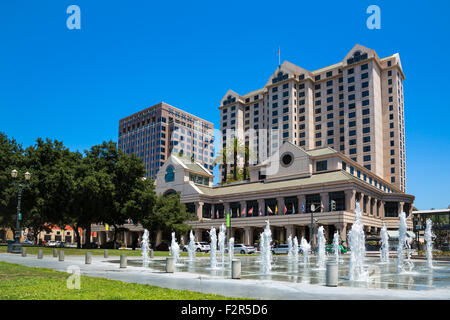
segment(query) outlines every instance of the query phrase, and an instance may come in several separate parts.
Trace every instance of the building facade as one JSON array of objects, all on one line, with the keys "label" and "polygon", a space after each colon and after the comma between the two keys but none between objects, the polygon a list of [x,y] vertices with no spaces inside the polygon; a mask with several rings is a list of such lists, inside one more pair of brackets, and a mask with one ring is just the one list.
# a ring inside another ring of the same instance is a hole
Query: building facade
[{"label": "building facade", "polygon": [[[406,194],[396,186],[376,175],[370,170],[335,150],[327,147],[307,151],[300,147],[289,142],[284,142],[277,151],[261,163],[250,167],[250,179],[246,181],[219,186],[212,186],[212,176],[202,168],[201,164],[189,163],[173,155],[167,160],[157,176],[156,183],[156,194],[163,195],[178,192],[181,196],[181,200],[186,206],[188,211],[196,213],[198,220],[188,222],[194,230],[198,241],[208,240],[207,230],[213,227],[217,228],[226,221],[225,214],[231,213],[232,234],[238,243],[254,244],[266,223],[270,219],[274,240],[284,243],[290,234],[309,239],[309,232],[311,224],[311,210],[315,209],[314,216],[315,225],[324,225],[327,239],[331,240],[333,233],[339,231],[342,239],[346,239],[347,231],[355,221],[355,212],[356,202],[360,203],[364,227],[367,234],[379,234],[384,223],[389,230],[398,230],[399,212],[405,211],[409,218],[413,206],[414,196]],[[408,218],[408,229],[412,230],[412,222]]]},{"label": "building facade", "polygon": [[213,124],[165,103],[162,102],[124,118],[119,121],[119,132],[118,145],[119,149],[128,154],[134,154],[144,162],[147,172],[147,176],[154,179],[159,169],[164,163],[172,152],[180,156],[188,158],[198,162],[207,169],[213,171],[214,150],[213,141]]},{"label": "building facade", "polygon": [[[406,192],[405,129],[403,86],[404,76],[399,55],[395,54],[380,59],[375,51],[357,44],[340,62],[314,71],[309,71],[286,61],[277,68],[263,88],[244,95],[229,90],[221,101],[220,110],[222,147],[230,148],[230,138],[236,137],[245,142],[253,156],[249,159],[250,164],[261,163],[277,150],[283,142],[288,141],[307,150],[325,147],[330,147],[342,153],[383,179],[398,187],[400,191]],[[221,166],[221,180],[225,180],[223,166]],[[243,166],[244,161],[241,157],[238,165]]]}]

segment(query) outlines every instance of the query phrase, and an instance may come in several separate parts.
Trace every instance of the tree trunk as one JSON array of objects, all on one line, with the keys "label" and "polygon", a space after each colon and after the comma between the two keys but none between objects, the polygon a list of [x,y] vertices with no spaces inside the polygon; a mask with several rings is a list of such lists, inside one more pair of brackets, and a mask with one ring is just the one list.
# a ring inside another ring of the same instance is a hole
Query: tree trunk
[{"label": "tree trunk", "polygon": [[227,173],[228,168],[227,167],[227,162],[226,151],[224,148],[222,151],[222,165],[224,176],[222,178],[222,182],[225,183],[226,183],[227,177],[228,171]]},{"label": "tree trunk", "polygon": [[233,178],[236,182],[237,178],[237,145],[235,141],[233,153],[234,165]]},{"label": "tree trunk", "polygon": [[243,176],[243,180],[247,180],[248,176],[247,178],[247,169],[249,166],[249,154],[248,149],[249,148],[245,147],[245,158],[244,167]]},{"label": "tree trunk", "polygon": [[81,241],[80,234],[78,228],[79,227],[75,225],[71,227],[73,228],[76,238],[77,246],[78,249],[82,248],[81,247]]},{"label": "tree trunk", "polygon": [[113,243],[113,247],[114,245],[113,249],[116,249],[117,237],[118,228],[117,227],[115,224],[113,224],[114,228]]},{"label": "tree trunk", "polygon": [[89,225],[86,228],[85,245],[88,249],[90,247],[91,241],[90,239],[91,235],[91,224],[87,224]]}]

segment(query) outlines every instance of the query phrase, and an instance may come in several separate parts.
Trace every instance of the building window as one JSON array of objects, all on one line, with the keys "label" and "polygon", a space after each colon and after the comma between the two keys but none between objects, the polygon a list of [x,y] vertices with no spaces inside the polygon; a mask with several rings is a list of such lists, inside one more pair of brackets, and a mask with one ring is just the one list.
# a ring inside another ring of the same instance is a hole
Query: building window
[{"label": "building window", "polygon": [[322,160],[324,161],[317,161],[316,164],[316,171],[323,171],[327,170],[327,160]]},{"label": "building window", "polygon": [[174,171],[172,166],[168,166],[166,170],[165,177],[165,182],[170,182],[174,181]]}]

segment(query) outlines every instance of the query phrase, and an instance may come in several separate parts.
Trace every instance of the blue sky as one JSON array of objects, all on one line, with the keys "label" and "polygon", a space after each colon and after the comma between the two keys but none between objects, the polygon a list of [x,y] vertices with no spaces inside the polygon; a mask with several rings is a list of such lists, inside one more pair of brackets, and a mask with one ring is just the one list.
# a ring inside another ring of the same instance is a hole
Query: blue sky
[{"label": "blue sky", "polygon": [[[0,130],[28,146],[39,136],[61,140],[73,150],[84,150],[107,139],[117,141],[118,119],[159,102],[164,101],[210,121],[219,128],[219,101],[229,88],[241,94],[262,87],[278,65],[277,49],[281,46],[281,60],[287,60],[309,70],[314,70],[340,61],[356,43],[372,48],[382,57],[399,52],[406,77],[404,84],[406,129],[407,192],[416,195],[415,205],[420,209],[443,208],[450,204],[449,169],[450,149],[448,123],[450,118],[449,81],[449,27],[448,23],[449,1],[256,1],[150,1],[56,0],[34,1],[17,0],[0,2]],[[81,7],[81,30],[69,30],[66,26],[66,9],[71,3]],[[366,8],[373,3],[381,8],[381,30],[368,30]]]}]

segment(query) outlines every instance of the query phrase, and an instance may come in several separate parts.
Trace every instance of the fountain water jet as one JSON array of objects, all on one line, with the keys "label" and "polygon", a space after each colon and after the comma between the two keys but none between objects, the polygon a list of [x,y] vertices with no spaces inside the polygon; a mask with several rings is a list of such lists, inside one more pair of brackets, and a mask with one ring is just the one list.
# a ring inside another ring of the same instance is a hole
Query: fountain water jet
[{"label": "fountain water jet", "polygon": [[228,246],[228,250],[229,258],[230,267],[232,267],[232,262],[234,254],[234,237],[231,237],[229,240]]},{"label": "fountain water jet", "polygon": [[336,231],[333,238],[333,242],[334,254],[336,262],[337,263],[339,263],[340,249],[340,241],[339,232]]},{"label": "fountain water jet", "polygon": [[[400,217],[399,222],[399,234],[398,238],[397,261],[397,271],[398,273],[411,271],[414,266],[410,258],[411,256],[411,250],[410,243],[411,239],[407,235],[407,231],[406,216],[405,212],[401,212],[399,216]],[[404,259],[405,249],[406,250],[407,260]]]},{"label": "fountain water jet", "polygon": [[309,252],[311,247],[307,240],[303,237],[302,236],[300,247],[302,250],[303,258],[303,262],[305,266],[306,268],[309,262]]},{"label": "fountain water jet", "polygon": [[298,254],[299,248],[298,241],[297,237],[294,237],[293,244],[293,259],[295,263],[296,266],[298,263]]},{"label": "fountain water jet", "polygon": [[428,218],[426,221],[426,227],[424,235],[424,238],[426,242],[426,248],[427,266],[429,269],[433,268],[432,261],[432,237],[433,239],[434,235],[432,232],[432,223],[431,219]]},{"label": "fountain water jet", "polygon": [[193,233],[192,229],[190,232],[190,241],[188,247],[189,261],[193,261],[195,258],[195,238],[193,234]]},{"label": "fountain water jet", "polygon": [[171,245],[169,249],[170,249],[170,254],[174,259],[174,263],[176,266],[179,256],[179,254],[180,248],[176,240],[175,233],[176,232],[172,232],[172,240]]},{"label": "fountain water jet", "polygon": [[321,225],[318,229],[318,258],[317,265],[319,269],[325,269],[325,262],[326,258],[325,253],[325,244],[326,240],[324,234],[324,227],[322,226]]},{"label": "fountain water jet", "polygon": [[351,252],[349,268],[349,280],[354,281],[364,281],[368,280],[368,274],[364,267],[365,249],[365,236],[362,222],[361,221],[362,214],[360,208],[360,203],[357,201],[355,211],[355,222],[352,227],[347,236]]},{"label": "fountain water jet", "polygon": [[292,235],[289,235],[288,240],[288,261],[291,262],[293,258],[293,250],[292,239]]},{"label": "fountain water jet", "polygon": [[226,229],[224,225],[225,224],[222,224],[219,229],[218,242],[220,257],[221,262],[222,266],[224,266],[225,252],[225,235]]},{"label": "fountain water jet", "polygon": [[272,262],[271,241],[272,241],[269,220],[266,220],[266,226],[264,230],[260,235],[261,266],[261,271],[263,274],[267,274],[271,272],[272,266]]},{"label": "fountain water jet", "polygon": [[213,226],[209,232],[211,242],[210,245],[210,266],[212,269],[216,269],[217,267],[216,251],[217,247],[217,237],[216,230]]},{"label": "fountain water jet", "polygon": [[142,254],[143,260],[143,267],[147,268],[149,263],[149,259],[148,255],[149,249],[149,233],[147,229],[145,229],[144,232],[141,243]]},{"label": "fountain water jet", "polygon": [[380,261],[383,263],[388,263],[389,261],[389,239],[386,226],[384,224],[381,230],[381,240],[382,244],[380,250]]}]

